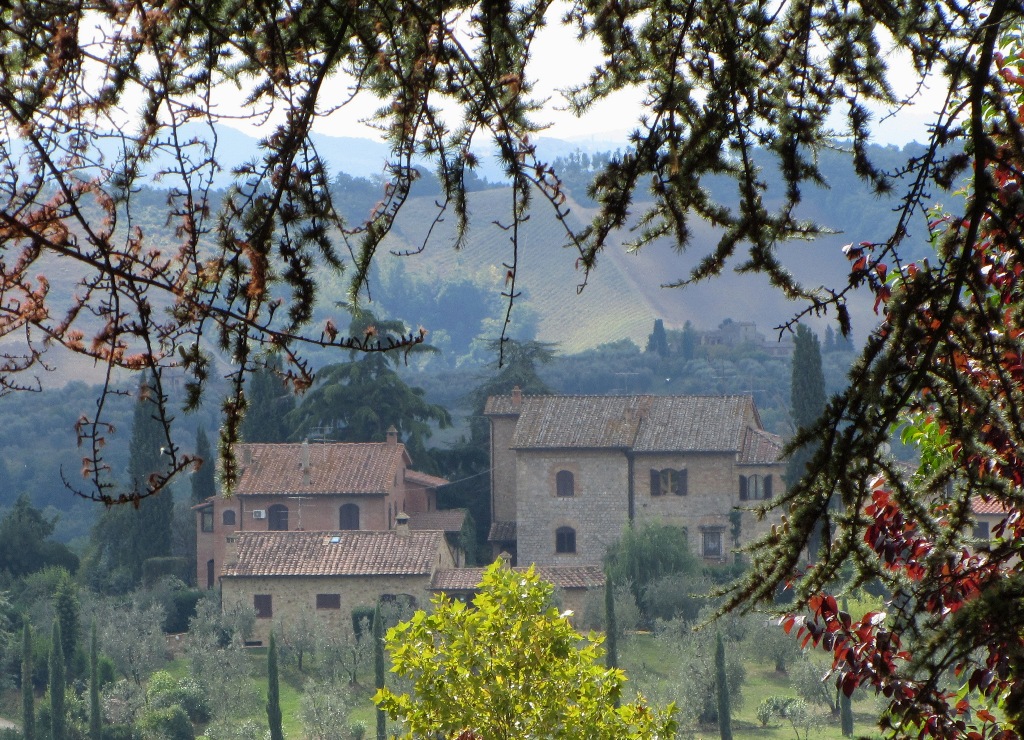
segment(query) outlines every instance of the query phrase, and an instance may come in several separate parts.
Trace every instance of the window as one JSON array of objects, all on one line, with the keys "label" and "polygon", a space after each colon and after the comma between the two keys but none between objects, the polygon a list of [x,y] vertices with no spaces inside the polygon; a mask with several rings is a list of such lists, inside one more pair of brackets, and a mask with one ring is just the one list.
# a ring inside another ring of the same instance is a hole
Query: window
[{"label": "window", "polygon": [[340,506],[339,519],[339,529],[344,530],[358,530],[360,527],[360,511],[358,505],[352,503],[348,503]]},{"label": "window", "polygon": [[268,530],[273,531],[288,531],[288,510],[287,506],[280,504],[276,504],[269,507],[267,511],[268,517]]},{"label": "window", "polygon": [[678,470],[668,469],[658,470],[652,469],[650,473],[651,485],[651,496],[673,495],[682,496],[687,495],[687,471],[683,469]]},{"label": "window", "polygon": [[973,533],[974,538],[981,540],[988,540],[990,535],[989,530],[989,523],[986,521],[978,521],[975,525]]},{"label": "window", "polygon": [[706,558],[722,558],[723,554],[722,539],[723,532],[719,530],[702,531],[702,556]]},{"label": "window", "polygon": [[341,609],[340,594],[316,594],[316,609]]},{"label": "window", "polygon": [[570,554],[576,552],[576,531],[570,527],[559,527],[556,531],[556,553],[563,553]]},{"label": "window", "polygon": [[214,521],[212,508],[207,508],[202,510],[200,514],[201,526],[201,532],[214,532]]},{"label": "window", "polygon": [[222,524],[228,526],[232,526],[236,524],[236,511],[229,509],[223,512],[222,517]]},{"label": "window", "polygon": [[740,476],[740,500],[767,500],[772,498],[772,475],[759,475],[755,474],[748,476]]},{"label": "window", "polygon": [[253,600],[253,605],[258,619],[269,619],[273,617],[272,599],[272,595],[254,595]]},{"label": "window", "polygon": [[574,497],[574,476],[572,472],[565,470],[561,470],[556,475],[556,495],[560,497]]}]

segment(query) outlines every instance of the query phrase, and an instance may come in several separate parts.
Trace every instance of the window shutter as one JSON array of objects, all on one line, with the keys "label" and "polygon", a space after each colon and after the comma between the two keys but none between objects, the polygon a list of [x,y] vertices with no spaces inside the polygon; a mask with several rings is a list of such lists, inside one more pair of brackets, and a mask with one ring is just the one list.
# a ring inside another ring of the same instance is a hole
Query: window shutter
[{"label": "window shutter", "polygon": [[767,474],[764,478],[764,499],[772,499],[772,484],[773,476]]},{"label": "window shutter", "polygon": [[651,496],[661,496],[661,482],[660,471],[651,468],[650,473],[650,492]]},{"label": "window shutter", "polygon": [[739,477],[740,499],[742,501],[748,500],[747,480],[746,476],[740,475]]},{"label": "window shutter", "polygon": [[682,469],[678,471],[678,482],[677,495],[684,496],[688,494],[688,484],[687,469]]}]

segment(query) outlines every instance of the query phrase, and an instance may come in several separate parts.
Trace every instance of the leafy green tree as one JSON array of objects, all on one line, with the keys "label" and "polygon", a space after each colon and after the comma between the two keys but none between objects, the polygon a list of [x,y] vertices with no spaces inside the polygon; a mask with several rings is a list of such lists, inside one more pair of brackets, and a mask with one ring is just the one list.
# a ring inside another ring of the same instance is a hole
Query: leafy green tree
[{"label": "leafy green tree", "polygon": [[283,740],[282,717],[280,702],[280,696],[277,655],[277,651],[274,633],[271,631],[268,648],[268,686],[266,710],[269,728],[269,735],[272,740]]},{"label": "leafy green tree", "polygon": [[58,517],[47,518],[40,510],[33,507],[28,496],[22,493],[0,522],[0,573],[5,572],[16,579],[50,566],[61,566],[72,572],[78,569],[78,558],[63,544],[49,540],[54,531]]},{"label": "leafy green tree", "polygon": [[396,674],[413,680],[412,694],[396,694],[386,688],[378,691],[374,702],[404,724],[409,738],[427,736],[505,740],[524,737],[669,738],[674,736],[673,706],[661,711],[648,706],[641,700],[616,707],[625,677],[621,670],[601,667],[600,637],[579,635],[551,603],[553,587],[540,580],[532,568],[525,574],[511,571],[499,561],[487,568],[472,606],[440,596],[433,600],[433,613],[417,612],[411,620],[389,630],[386,640]]},{"label": "leafy green tree", "polygon": [[192,474],[191,483],[191,500],[194,505],[202,502],[216,494],[216,485],[215,480],[216,462],[205,428],[201,426],[197,429],[196,440],[196,456],[203,461],[201,467]]},{"label": "leafy green tree", "polygon": [[257,368],[250,376],[246,391],[246,411],[239,430],[240,438],[245,442],[260,443],[273,443],[284,442],[289,439],[291,431],[286,420],[288,415],[295,407],[295,398],[281,378],[283,373],[281,358],[274,354],[265,364]]},{"label": "leafy green tree", "polygon": [[90,674],[89,679],[89,696],[90,700],[89,715],[89,740],[102,740],[102,711],[100,701],[100,692],[99,661],[97,627],[94,620],[91,630],[89,665]]},{"label": "leafy green tree", "polygon": [[67,740],[67,713],[65,703],[66,680],[64,655],[61,648],[62,640],[60,621],[54,618],[51,636],[51,646],[49,664],[49,690],[50,732],[51,740]]},{"label": "leafy green tree", "polygon": [[26,617],[23,625],[22,648],[21,681],[22,705],[22,735],[25,740],[35,740],[35,704],[33,682],[33,650],[31,626]]},{"label": "leafy green tree", "polygon": [[720,632],[716,635],[715,658],[715,683],[718,719],[721,740],[732,740],[730,694],[726,667],[725,648],[722,636]]},{"label": "leafy green tree", "polygon": [[606,569],[615,582],[630,585],[637,603],[646,618],[650,619],[651,611],[648,602],[649,591],[654,583],[665,577],[676,575],[695,575],[700,567],[700,563],[690,550],[685,529],[676,526],[650,522],[641,525],[631,525],[627,527],[618,541],[610,547],[606,556]]}]

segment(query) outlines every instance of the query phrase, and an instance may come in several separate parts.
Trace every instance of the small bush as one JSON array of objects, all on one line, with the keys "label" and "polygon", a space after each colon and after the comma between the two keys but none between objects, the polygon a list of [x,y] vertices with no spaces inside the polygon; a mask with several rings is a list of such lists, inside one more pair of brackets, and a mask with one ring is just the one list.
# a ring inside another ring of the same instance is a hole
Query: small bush
[{"label": "small bush", "polygon": [[0,740],[22,740],[22,734],[17,729],[9,728],[2,728],[0,731]]},{"label": "small bush", "polygon": [[179,704],[167,707],[151,709],[143,714],[139,723],[144,738],[152,738],[156,740],[194,740],[195,737],[193,727],[184,709]]},{"label": "small bush", "polygon": [[103,725],[102,732],[102,740],[140,740],[140,736],[136,730],[132,725],[121,724]]},{"label": "small bush", "polygon": [[368,627],[372,629],[372,622],[375,611],[375,607],[364,607],[363,606],[352,609],[351,615],[353,631],[358,640],[363,636],[362,631],[364,627]]}]

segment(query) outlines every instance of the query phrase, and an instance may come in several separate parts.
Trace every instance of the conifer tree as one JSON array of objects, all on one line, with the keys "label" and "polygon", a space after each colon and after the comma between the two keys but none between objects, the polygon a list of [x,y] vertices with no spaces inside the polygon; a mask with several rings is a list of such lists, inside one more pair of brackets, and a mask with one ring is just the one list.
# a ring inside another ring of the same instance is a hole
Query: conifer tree
[{"label": "conifer tree", "polygon": [[274,356],[263,366],[253,372],[246,386],[246,410],[239,431],[242,440],[251,443],[276,443],[288,441],[291,429],[285,419],[287,414],[295,408],[295,401],[294,397],[280,378],[281,362],[280,357]]},{"label": "conifer tree", "polygon": [[62,572],[56,588],[53,601],[57,619],[59,619],[61,628],[61,642],[60,647],[66,672],[70,676],[74,655],[77,649],[77,642],[79,630],[80,606],[77,590],[77,586],[67,571]]},{"label": "conifer tree", "polygon": [[282,717],[280,702],[280,696],[277,653],[275,638],[272,631],[269,638],[268,657],[268,695],[266,708],[271,740],[283,740]]},{"label": "conifer tree", "polygon": [[89,740],[102,740],[102,719],[99,689],[98,660],[98,640],[96,623],[93,621],[91,631],[89,671],[90,669],[89,688],[90,705],[89,722]]},{"label": "conifer tree", "polygon": [[653,330],[649,336],[646,348],[646,353],[655,353],[663,358],[668,356],[669,351],[663,319],[655,319]]},{"label": "conifer tree", "polygon": [[731,723],[731,711],[729,689],[726,670],[725,651],[722,635],[717,633],[715,656],[717,713],[721,740],[732,740]]},{"label": "conifer tree", "polygon": [[606,651],[605,662],[607,668],[618,668],[617,643],[617,626],[614,599],[614,584],[610,572],[606,572],[605,579],[605,601],[606,623],[606,638],[605,645]]},{"label": "conifer tree", "polygon": [[62,649],[62,638],[59,618],[55,618],[53,622],[49,663],[49,684],[50,706],[51,740],[66,740],[65,675],[65,667]]},{"label": "conifer tree", "polygon": [[[384,634],[383,623],[379,599],[374,610],[372,629],[372,636],[374,647],[375,687],[379,693],[385,686]],[[376,740],[386,740],[386,716],[384,710],[378,706],[376,710]]]},{"label": "conifer tree", "polygon": [[[166,440],[163,426],[157,414],[157,404],[153,394],[155,385],[145,378],[140,384],[139,396],[134,409],[132,432],[129,448],[129,486],[134,490],[145,490],[148,476],[154,471],[160,471],[167,467],[164,452]],[[135,511],[132,521],[127,557],[136,582],[140,579],[143,562],[152,557],[171,556],[171,526],[173,518],[173,497],[170,490],[166,490]]]},{"label": "conifer tree", "polygon": [[196,456],[202,460],[201,468],[193,473],[191,480],[191,495],[193,504],[198,504],[215,495],[216,491],[215,478],[216,461],[212,451],[208,437],[204,427],[200,426],[197,431],[196,440]]},{"label": "conifer tree", "polygon": [[[820,345],[817,337],[807,326],[797,325],[791,372],[791,419],[796,430],[808,429],[815,424],[825,409],[826,402]],[[818,446],[817,442],[809,441],[793,451],[789,458],[785,475],[787,486],[793,486],[803,475]],[[827,536],[823,529],[828,525],[824,523],[807,544],[811,560],[815,559],[822,536]]]},{"label": "conifer tree", "polygon": [[32,676],[33,675],[31,625],[26,617],[23,628],[21,676],[22,702],[22,737],[26,740],[35,740],[35,706]]}]

